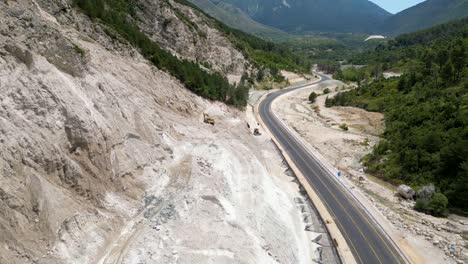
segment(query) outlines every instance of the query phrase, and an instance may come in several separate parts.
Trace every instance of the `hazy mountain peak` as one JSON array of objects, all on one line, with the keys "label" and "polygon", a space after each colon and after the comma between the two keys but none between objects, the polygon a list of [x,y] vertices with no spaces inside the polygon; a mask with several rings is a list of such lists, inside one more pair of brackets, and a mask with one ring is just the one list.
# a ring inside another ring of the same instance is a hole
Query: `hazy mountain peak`
[{"label": "hazy mountain peak", "polygon": [[[260,32],[269,34],[272,27],[283,31],[296,33],[307,32],[326,32],[385,33],[397,33],[413,31],[467,16],[468,12],[468,0],[429,0],[407,9],[397,14],[393,15],[376,4],[367,0],[242,0],[190,0],[204,9],[208,3],[218,6],[219,10],[209,9],[210,14],[227,23],[242,30],[254,33]],[[226,8],[245,15],[230,14],[226,16],[222,10]],[[270,26],[270,30],[264,30]]]}]

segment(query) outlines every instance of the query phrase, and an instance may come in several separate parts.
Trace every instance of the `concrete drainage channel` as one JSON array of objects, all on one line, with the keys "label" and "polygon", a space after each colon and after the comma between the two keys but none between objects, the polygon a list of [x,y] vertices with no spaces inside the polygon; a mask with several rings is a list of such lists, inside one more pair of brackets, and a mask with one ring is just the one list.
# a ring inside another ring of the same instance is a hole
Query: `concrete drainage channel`
[{"label": "concrete drainage channel", "polygon": [[[331,239],[324,221],[310,199],[307,192],[301,184],[298,178],[285,159],[283,159],[283,163],[287,168],[286,174],[299,186],[299,191],[300,197],[296,197],[294,200],[296,206],[303,217],[304,229],[307,232],[311,242],[320,246],[317,249],[319,258],[312,261],[319,263],[342,263],[336,247],[336,240],[335,242]],[[283,156],[281,151],[273,140],[272,141],[279,155]]]},{"label": "concrete drainage channel", "polygon": [[[261,96],[257,101],[254,108],[255,117],[265,130],[270,136],[271,140],[279,151],[291,171],[294,172],[295,178],[299,183],[302,196],[307,198],[309,201],[310,207],[316,214],[318,223],[325,227],[324,229],[329,241],[333,241],[333,243],[328,243],[331,253],[329,256],[334,258],[330,261],[317,261],[320,263],[336,263],[355,264],[356,261],[347,243],[330,214],[321,200],[310,185],[308,183],[305,177],[295,165],[286,152],[282,148],[263,121],[259,114],[258,107],[268,94],[268,93]],[[321,252],[322,257],[326,255]]]}]

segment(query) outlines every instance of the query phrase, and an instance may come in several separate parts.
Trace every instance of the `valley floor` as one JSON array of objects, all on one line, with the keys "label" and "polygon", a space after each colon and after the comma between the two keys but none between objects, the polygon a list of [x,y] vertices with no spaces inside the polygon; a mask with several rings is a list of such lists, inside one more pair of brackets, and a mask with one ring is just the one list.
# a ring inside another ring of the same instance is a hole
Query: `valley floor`
[{"label": "valley floor", "polygon": [[[403,201],[395,195],[395,187],[364,173],[360,159],[366,154],[370,152],[372,148],[379,140],[378,136],[383,130],[383,114],[367,112],[361,109],[350,107],[340,107],[326,108],[324,104],[327,96],[333,96],[335,92],[323,96],[323,89],[328,88],[332,91],[344,89],[345,84],[338,81],[328,81],[321,84],[298,90],[284,95],[273,104],[273,111],[287,124],[309,143],[311,148],[321,156],[325,164],[343,171],[345,184],[351,191],[369,210],[411,259],[415,263],[466,263],[468,256],[464,247],[465,242],[462,237],[468,230],[468,219],[453,215],[446,219],[432,217],[412,210],[413,202]],[[320,95],[314,104],[308,103],[308,96],[313,91]],[[345,131],[338,126],[346,123],[350,130]],[[454,245],[456,250],[450,250],[450,245]]]}]

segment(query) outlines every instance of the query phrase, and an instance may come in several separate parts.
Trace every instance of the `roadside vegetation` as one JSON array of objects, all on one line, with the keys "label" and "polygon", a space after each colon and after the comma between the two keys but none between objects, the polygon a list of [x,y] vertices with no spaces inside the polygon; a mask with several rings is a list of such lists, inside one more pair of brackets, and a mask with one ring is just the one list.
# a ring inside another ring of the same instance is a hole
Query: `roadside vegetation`
[{"label": "roadside vegetation", "polygon": [[448,200],[446,196],[444,194],[440,193],[436,193],[428,200],[421,198],[417,199],[414,209],[421,212],[434,215],[435,216],[448,216],[448,212],[447,208],[448,204]]},{"label": "roadside vegetation", "polygon": [[[378,76],[354,90],[337,94],[334,98],[327,98],[325,106],[353,106],[384,113],[386,127],[382,140],[369,155],[362,159],[368,172],[395,184],[409,184],[417,188],[429,183],[434,183],[440,193],[428,201],[419,200],[415,209],[438,216],[447,215],[446,206],[456,212],[468,212],[468,26],[467,19],[427,30],[401,36],[385,45],[381,45],[374,51],[362,55],[364,61],[370,64],[393,68],[398,67],[405,73],[399,78],[391,78],[386,80]],[[368,69],[342,71],[343,79],[360,82]]]},{"label": "roadside vegetation", "polygon": [[314,92],[312,92],[309,96],[309,102],[311,103],[313,103],[317,100],[315,99],[319,96]]}]

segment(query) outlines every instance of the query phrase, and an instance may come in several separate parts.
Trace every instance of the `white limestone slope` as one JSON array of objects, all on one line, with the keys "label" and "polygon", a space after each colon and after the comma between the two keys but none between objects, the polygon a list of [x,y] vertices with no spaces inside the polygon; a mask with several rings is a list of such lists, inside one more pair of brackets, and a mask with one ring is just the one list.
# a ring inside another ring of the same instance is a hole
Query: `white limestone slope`
[{"label": "white limestone slope", "polygon": [[[212,262],[235,263],[307,263],[318,257],[317,247],[312,245],[294,200],[299,195],[297,186],[284,172],[280,157],[266,137],[253,137],[247,128],[245,114],[220,103],[209,102],[189,92],[176,79],[152,66],[133,49],[109,38],[98,25],[92,23],[69,6],[69,2],[19,0],[0,3],[0,263],[207,263]],[[202,123],[203,112],[209,112],[217,122],[216,127]]]}]

